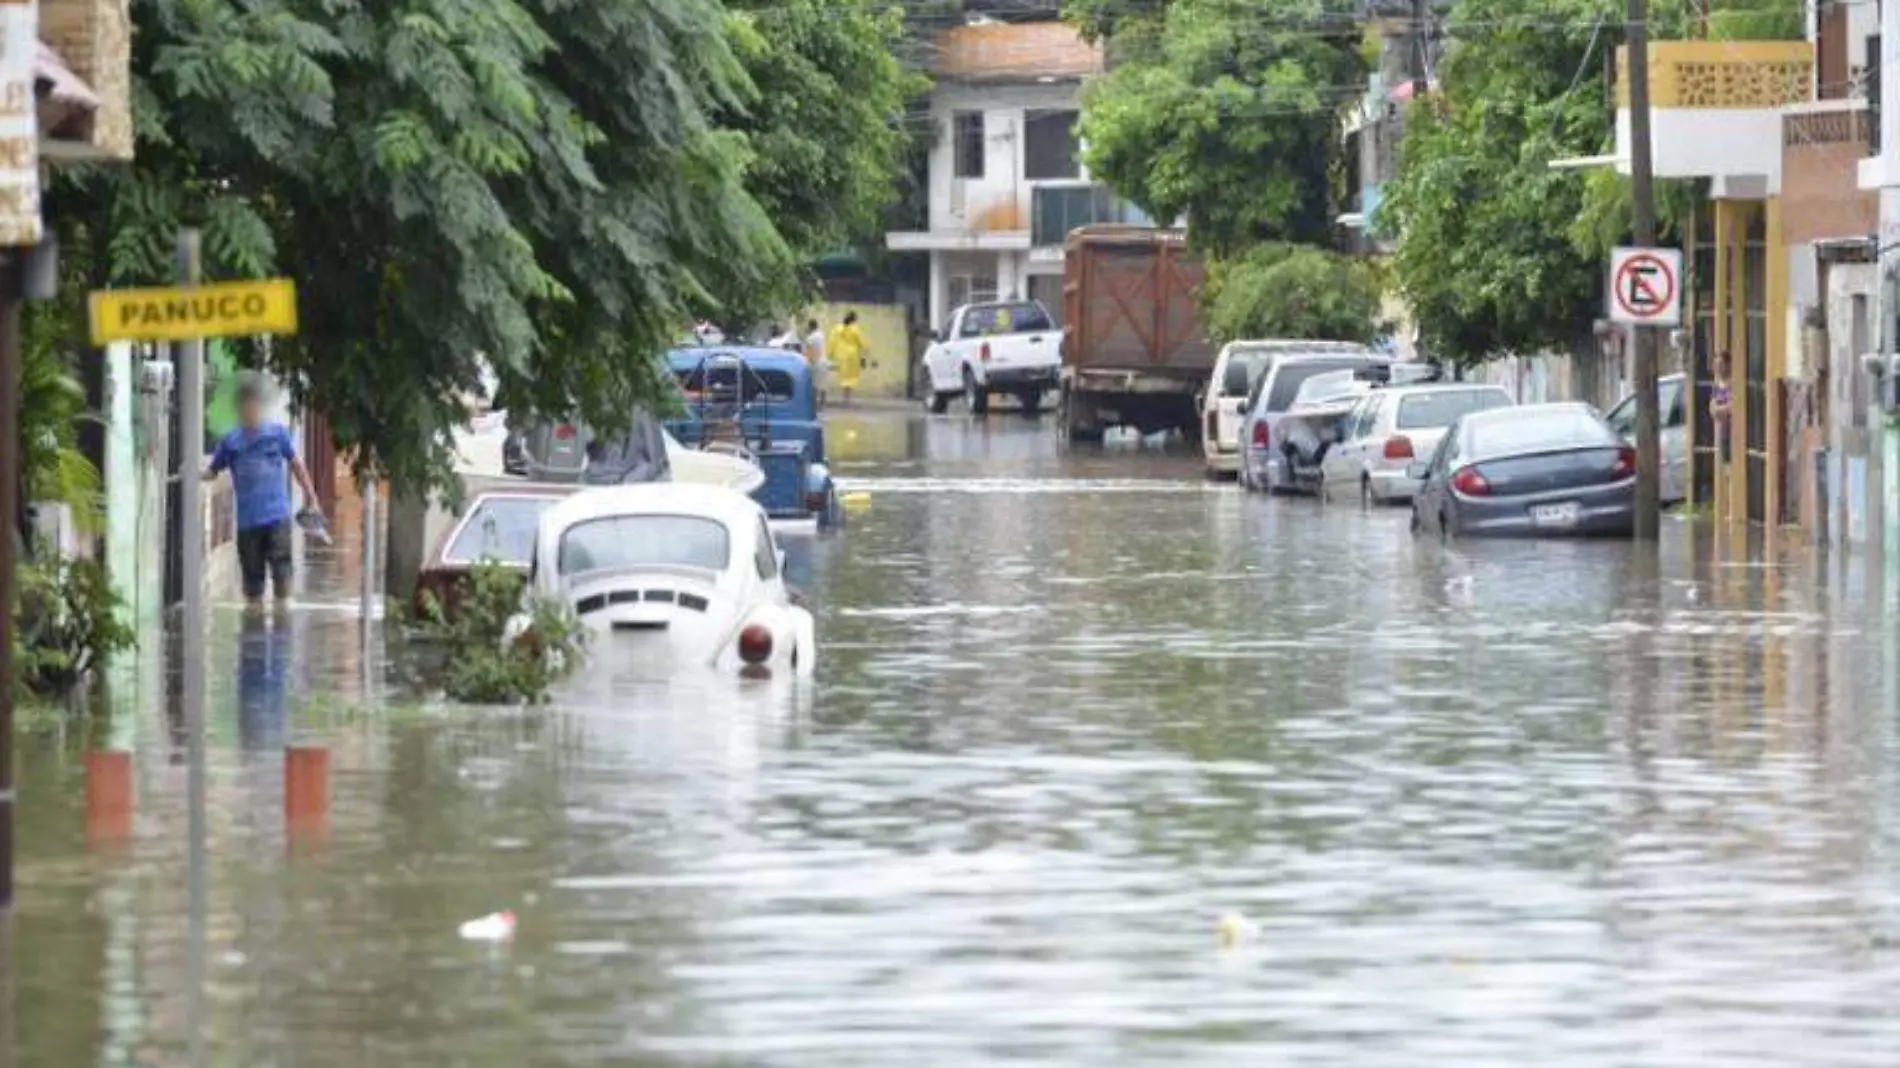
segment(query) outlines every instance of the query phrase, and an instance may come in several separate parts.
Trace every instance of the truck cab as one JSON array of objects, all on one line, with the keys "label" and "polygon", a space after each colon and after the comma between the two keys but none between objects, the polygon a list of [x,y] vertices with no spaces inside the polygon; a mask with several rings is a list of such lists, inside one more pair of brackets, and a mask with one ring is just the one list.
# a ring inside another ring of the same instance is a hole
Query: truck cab
[{"label": "truck cab", "polygon": [[951,400],[961,395],[972,414],[986,414],[991,393],[1014,393],[1027,413],[1039,410],[1046,392],[1058,386],[1061,363],[1060,334],[1046,308],[1036,301],[1008,301],[965,305],[954,309],[948,324],[927,349],[923,359],[922,380],[925,404],[932,413],[945,412]]}]

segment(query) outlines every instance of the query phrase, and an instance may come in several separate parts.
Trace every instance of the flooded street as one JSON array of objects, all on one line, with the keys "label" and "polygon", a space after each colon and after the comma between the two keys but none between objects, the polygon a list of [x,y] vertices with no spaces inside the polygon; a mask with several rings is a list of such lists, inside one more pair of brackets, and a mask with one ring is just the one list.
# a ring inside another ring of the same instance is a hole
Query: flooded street
[{"label": "flooded street", "polygon": [[[1900,809],[1895,800],[1896,621],[1853,572],[1832,578],[1808,555],[1728,561],[1672,521],[1659,562],[1620,544],[1414,543],[1403,512],[1255,497],[1201,479],[1199,457],[1128,448],[1065,453],[1047,422],[863,412],[832,419],[837,474],[872,501],[840,537],[788,542],[791,571],[819,612],[820,673],[809,689],[591,677],[552,711],[362,710],[355,620],[314,593],[283,630],[243,630],[232,607],[216,614],[205,927],[189,923],[185,772],[156,707],[118,731],[135,753],[137,807],[129,841],[88,844],[81,739],[22,740],[20,903],[11,934],[6,1049],[16,1065],[761,1065],[833,1068],[909,1065],[1882,1065],[1900,1051]],[[322,840],[285,838],[281,748],[286,740],[331,748],[334,811]],[[520,933],[509,948],[460,941],[460,922],[514,908]],[[1258,929],[1229,949],[1215,935],[1229,912]]]}]

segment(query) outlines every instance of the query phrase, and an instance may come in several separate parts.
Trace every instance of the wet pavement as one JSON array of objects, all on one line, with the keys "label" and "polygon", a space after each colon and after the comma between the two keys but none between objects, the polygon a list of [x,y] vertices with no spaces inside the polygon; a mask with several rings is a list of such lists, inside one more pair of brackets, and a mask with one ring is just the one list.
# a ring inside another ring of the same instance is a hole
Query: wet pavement
[{"label": "wet pavement", "polygon": [[[594,678],[547,713],[359,707],[364,682],[347,582],[314,578],[306,606],[261,629],[222,609],[213,640],[209,834],[201,925],[190,922],[185,776],[157,701],[112,736],[135,749],[136,813],[123,841],[87,836],[80,737],[38,737],[22,745],[21,896],[0,1003],[0,1050],[21,1065],[1146,1065],[1893,1065],[1900,1056],[1900,857],[1895,799],[1896,624],[1851,565],[1837,572],[1800,553],[1730,558],[1675,523],[1658,558],[1619,544],[1415,544],[1400,512],[1260,499],[1201,480],[1197,458],[1128,446],[1068,454],[1045,421],[839,413],[830,430],[840,475],[872,499],[843,537],[790,542],[790,568],[816,601],[824,659],[809,689]],[[286,835],[281,745],[329,746],[335,799],[326,834]],[[518,941],[503,949],[459,941],[457,924],[503,907],[519,912]],[[1224,913],[1244,914],[1258,933],[1224,950],[1215,931]],[[370,680],[372,703],[404,680]]]}]

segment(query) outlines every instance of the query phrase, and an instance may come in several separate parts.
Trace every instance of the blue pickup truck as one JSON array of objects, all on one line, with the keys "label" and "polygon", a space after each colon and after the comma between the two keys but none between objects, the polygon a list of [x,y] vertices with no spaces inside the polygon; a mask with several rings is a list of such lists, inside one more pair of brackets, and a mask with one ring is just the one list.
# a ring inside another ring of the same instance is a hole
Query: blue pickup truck
[{"label": "blue pickup truck", "polygon": [[817,416],[816,392],[809,366],[801,355],[780,349],[717,345],[678,348],[667,355],[668,365],[683,392],[683,414],[666,422],[666,429],[687,448],[742,449],[755,457],[766,477],[754,496],[775,521],[813,521],[821,531],[843,525],[843,507],[825,461],[824,429]]}]

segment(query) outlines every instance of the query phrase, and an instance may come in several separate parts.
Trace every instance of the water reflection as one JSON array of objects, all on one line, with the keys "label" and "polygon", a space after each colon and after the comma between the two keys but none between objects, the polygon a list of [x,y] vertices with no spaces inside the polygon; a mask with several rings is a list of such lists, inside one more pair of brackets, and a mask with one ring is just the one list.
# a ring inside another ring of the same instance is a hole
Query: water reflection
[{"label": "water reflection", "polygon": [[[184,782],[156,716],[140,728],[137,846],[112,859],[85,853],[74,755],[42,742],[23,754],[22,905],[13,930],[20,1064],[190,1063],[194,1035],[208,1063],[888,1065],[894,1056],[924,1064],[1889,1064],[1900,1035],[1888,1005],[1899,975],[1893,791],[1896,621],[1861,574],[1790,553],[1747,559],[1677,531],[1653,561],[1612,543],[1442,546],[1408,537],[1405,513],[1252,498],[1201,481],[1196,457],[1152,449],[1068,450],[1030,419],[916,419],[864,412],[845,478],[872,501],[843,537],[788,542],[788,571],[811,591],[826,646],[813,686],[594,677],[552,709],[298,722],[335,753],[330,841],[317,854],[286,854],[270,756],[302,691],[354,686],[354,620],[330,612],[218,632],[212,729],[204,1025],[190,1025]],[[520,913],[519,941],[501,952],[456,939],[457,924],[502,907]],[[1258,942],[1223,954],[1214,921],[1231,909],[1260,926]]]},{"label": "water reflection", "polygon": [[243,748],[257,750],[281,748],[285,740],[288,711],[288,693],[292,659],[291,616],[287,610],[272,612],[275,618],[268,618],[265,613],[247,613],[242,623],[236,684],[238,703],[239,737]]}]

